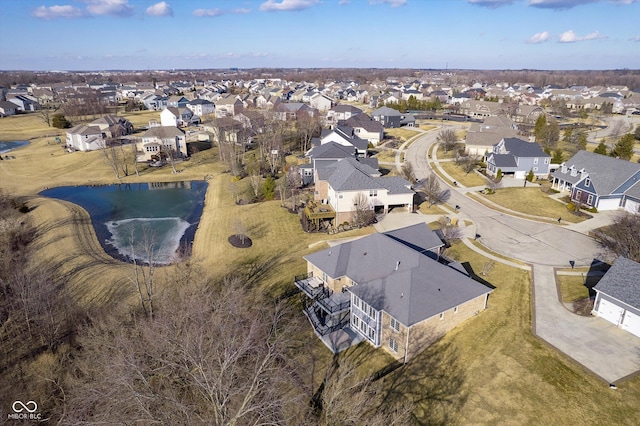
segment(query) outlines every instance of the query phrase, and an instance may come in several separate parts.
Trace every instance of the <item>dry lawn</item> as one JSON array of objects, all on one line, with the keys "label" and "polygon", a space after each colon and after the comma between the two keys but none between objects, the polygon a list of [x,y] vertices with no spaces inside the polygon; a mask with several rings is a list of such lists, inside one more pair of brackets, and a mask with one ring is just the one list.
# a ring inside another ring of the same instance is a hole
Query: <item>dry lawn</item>
[{"label": "dry lawn", "polygon": [[424,202],[422,203],[421,203],[418,209],[422,214],[427,215],[443,215],[450,214],[450,212],[446,210],[445,210],[438,205],[436,204],[431,206],[429,202]]},{"label": "dry lawn", "polygon": [[508,209],[518,212],[551,219],[561,217],[563,221],[567,222],[578,223],[587,219],[582,216],[577,216],[568,211],[565,205],[551,198],[545,194],[538,188],[527,187],[529,188],[501,188],[494,194],[482,196],[486,199]]},{"label": "dry lawn", "polygon": [[417,135],[419,132],[415,130],[411,130],[406,127],[402,127],[404,128],[399,128],[385,129],[384,135],[385,139],[389,138],[393,138],[401,140],[406,141],[412,137]]},{"label": "dry lawn", "polygon": [[390,149],[378,148],[378,153],[373,156],[378,159],[379,162],[384,163],[395,163],[395,158],[397,151],[398,150]]},{"label": "dry lawn", "polygon": [[478,174],[474,172],[466,173],[460,166],[456,166],[454,162],[443,162],[439,164],[449,176],[459,183],[467,187],[486,186],[487,182],[485,178]]},{"label": "dry lawn", "polygon": [[[529,273],[497,263],[485,279],[497,287],[489,297],[488,309],[449,334],[445,339],[455,345],[465,378],[464,391],[465,403],[458,412],[458,424],[620,424],[633,425],[640,414],[640,376],[618,385],[618,391],[611,391],[606,384],[535,337],[531,331],[531,290]],[[468,260],[476,273],[481,272],[485,259],[461,244],[457,244],[448,253],[463,261]]]},{"label": "dry lawn", "polygon": [[566,303],[571,303],[589,297],[589,290],[587,286],[585,286],[585,279],[581,276],[575,276],[559,275],[556,277],[558,288],[562,301]]},{"label": "dry lawn", "polygon": [[[531,334],[531,293],[529,273],[497,264],[485,279],[497,287],[489,298],[488,309],[447,335],[443,342],[450,344],[458,361],[443,367],[464,374],[461,392],[454,396],[462,402],[452,418],[462,424],[635,424],[640,415],[640,376],[622,383],[616,392]],[[135,303],[132,286],[128,281],[132,266],[106,257],[99,244],[85,210],[71,204],[38,196],[37,192],[48,186],[112,183],[116,180],[98,153],[63,154],[60,147],[47,145],[43,138],[15,152],[16,160],[0,161],[0,189],[25,198],[33,210],[28,214],[37,226],[38,234],[33,243],[42,262],[50,262],[66,275],[70,288],[77,299],[87,304],[99,304],[107,300],[119,300],[124,305]],[[128,177],[125,181],[138,182],[201,179],[206,175],[212,176],[206,196],[206,203],[193,246],[194,257],[208,273],[216,277],[229,272],[245,275],[248,284],[260,287],[274,295],[293,290],[292,276],[306,270],[301,255],[317,250],[325,240],[366,234],[374,231],[370,228],[335,235],[303,233],[295,215],[289,213],[276,201],[244,206],[236,206],[228,190],[230,175],[222,173],[215,159],[215,149],[197,153],[192,160],[179,166],[181,173],[174,175],[169,167],[151,171],[140,177]],[[428,356],[420,358],[388,377],[428,388],[434,381],[424,373]],[[226,240],[232,233],[232,222],[241,219],[254,243],[250,249],[234,249]],[[476,272],[480,272],[486,259],[458,243],[447,254],[470,263]],[[43,127],[26,130],[6,126],[12,121],[2,119],[0,123],[0,139],[13,140],[15,134],[42,136]],[[372,366],[386,364],[389,358],[380,351],[363,351],[368,354]],[[167,285],[172,267],[158,269],[160,287]]]}]

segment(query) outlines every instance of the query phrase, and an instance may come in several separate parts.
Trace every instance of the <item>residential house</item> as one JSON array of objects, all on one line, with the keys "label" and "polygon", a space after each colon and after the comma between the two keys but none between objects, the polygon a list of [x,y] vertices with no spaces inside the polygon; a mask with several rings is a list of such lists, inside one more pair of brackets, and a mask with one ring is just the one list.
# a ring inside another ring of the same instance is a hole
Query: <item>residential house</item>
[{"label": "residential house", "polygon": [[323,129],[319,138],[312,139],[312,145],[321,145],[330,142],[335,142],[349,148],[352,153],[356,152],[358,157],[366,157],[368,149],[368,141],[357,136],[354,129],[348,126],[340,125],[332,129]]},{"label": "residential house", "polygon": [[161,125],[164,126],[169,126],[180,127],[192,125],[196,125],[200,123],[200,117],[194,114],[192,110],[186,107],[167,107],[160,113]]},{"label": "residential house", "polygon": [[545,114],[545,111],[540,106],[534,105],[518,105],[514,112],[511,116],[514,122],[527,124],[531,125],[535,124],[535,123],[540,116]]},{"label": "residential house", "polygon": [[374,120],[379,122],[386,128],[397,128],[401,126],[401,122],[403,118],[403,114],[399,111],[385,106],[383,106],[371,112],[371,116]]},{"label": "residential house", "polygon": [[594,288],[596,295],[592,314],[608,321],[640,338],[640,263],[631,260],[621,256],[614,263]]},{"label": "residential house", "polygon": [[30,111],[35,111],[40,108],[40,107],[36,98],[30,95],[17,95],[7,99],[7,101],[14,103],[18,106],[19,111],[25,112]]},{"label": "residential house", "polygon": [[151,110],[158,111],[167,108],[168,97],[151,93],[146,95],[145,95],[140,98],[141,101],[144,105],[146,109]]},{"label": "residential house", "polygon": [[413,202],[414,192],[411,188],[411,183],[398,176],[382,177],[378,170],[352,157],[348,157],[322,168],[315,169],[314,181],[316,185],[314,199],[330,206],[335,213],[336,223],[351,222],[356,209],[355,198],[363,195],[368,202],[367,209],[372,210],[378,210],[386,214],[392,207],[401,207],[410,212],[413,210]]},{"label": "residential house", "polygon": [[474,118],[482,118],[504,114],[505,110],[505,106],[503,103],[484,101],[469,100],[461,103],[460,106],[460,113]]},{"label": "residential house", "polygon": [[245,129],[250,129],[257,134],[259,133],[263,133],[265,126],[266,119],[264,115],[258,111],[252,110],[244,110],[237,114],[233,117],[235,120],[240,121]]},{"label": "residential house", "polygon": [[490,288],[470,278],[459,263],[446,265],[437,261],[442,242],[425,223],[382,233],[376,233],[305,256],[307,273],[295,278],[295,284],[306,296],[304,312],[310,321],[316,334],[335,353],[363,340],[377,348],[381,348],[400,361],[407,362],[444,334],[486,309]]},{"label": "residential house", "polygon": [[[221,143],[219,142],[228,143],[240,143],[245,135],[243,123],[231,117],[222,117],[214,120],[214,121],[203,126],[206,131],[212,133],[214,142]],[[245,138],[244,143],[248,142]],[[248,133],[250,134],[250,128]]]},{"label": "residential house", "polygon": [[614,210],[620,208],[632,213],[640,214],[640,164],[627,161],[585,151],[579,151],[570,159],[564,162],[560,166],[552,175],[553,179],[552,188],[562,191],[569,191],[571,195],[571,200],[578,203],[601,210]]},{"label": "residential house", "polygon": [[384,126],[379,122],[374,120],[365,113],[352,116],[348,119],[340,124],[353,128],[355,135],[362,139],[366,140],[374,146],[377,146],[384,138]]},{"label": "residential house", "polygon": [[240,112],[244,107],[243,102],[234,95],[230,95],[228,96],[223,96],[215,101],[215,114],[218,118],[226,116],[233,116]]},{"label": "residential house", "polygon": [[148,129],[142,136],[136,147],[138,153],[137,162],[158,161],[165,161],[170,158],[177,159],[187,158],[186,136],[184,131],[174,126],[156,126]]},{"label": "residential house", "polygon": [[7,101],[0,101],[0,117],[4,117],[9,116],[16,115],[18,111],[18,106],[14,103]]},{"label": "residential house", "polygon": [[208,100],[204,99],[194,99],[185,106],[190,109],[193,113],[199,117],[203,117],[207,115],[215,113],[215,107],[214,103]]},{"label": "residential house", "polygon": [[465,151],[471,155],[485,156],[489,152],[493,151],[493,146],[500,142],[502,139],[516,137],[518,133],[517,127],[513,121],[504,115],[486,117],[483,123],[472,123],[464,141],[465,145]]},{"label": "residential house", "polygon": [[531,170],[536,177],[543,178],[549,176],[551,155],[545,153],[537,143],[533,142],[528,142],[518,138],[505,138],[493,147],[493,150],[486,155],[487,173],[495,176],[500,169],[504,175],[511,175],[517,179],[524,179]]},{"label": "residential house", "polygon": [[315,170],[331,165],[337,161],[346,158],[358,158],[359,162],[367,165],[377,170],[378,168],[378,160],[375,158],[363,157],[359,156],[353,146],[348,146],[333,142],[328,142],[323,144],[313,146],[305,155],[310,159],[310,163],[299,169],[304,184],[308,184],[314,182]]},{"label": "residential house", "polygon": [[328,124],[336,124],[340,121],[345,121],[352,117],[363,113],[361,109],[351,105],[343,104],[336,105],[327,112],[327,120],[326,120]]},{"label": "residential house", "polygon": [[170,96],[167,101],[167,107],[182,108],[186,107],[189,103],[190,101],[186,97],[177,95],[173,95],[175,96]]},{"label": "residential house", "polygon": [[105,148],[107,136],[104,131],[98,125],[88,124],[89,125],[82,124],[69,129],[66,133],[66,146],[70,149],[78,151],[91,151]]},{"label": "residential house", "polygon": [[325,95],[320,93],[316,93],[310,98],[309,103],[311,107],[316,109],[319,111],[327,111],[331,108],[333,103],[331,99]]}]

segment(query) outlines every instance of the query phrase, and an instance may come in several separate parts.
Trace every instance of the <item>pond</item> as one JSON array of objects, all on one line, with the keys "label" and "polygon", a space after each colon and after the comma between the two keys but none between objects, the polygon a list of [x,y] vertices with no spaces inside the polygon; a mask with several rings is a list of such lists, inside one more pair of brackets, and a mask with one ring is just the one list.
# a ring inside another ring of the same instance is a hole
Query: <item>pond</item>
[{"label": "pond", "polygon": [[12,150],[29,144],[29,142],[27,141],[0,141],[0,154],[3,154]]},{"label": "pond", "polygon": [[40,195],[72,202],[84,208],[90,215],[97,237],[106,253],[118,259],[130,262],[134,260],[160,265],[172,263],[180,249],[188,246],[192,243],[203,209],[207,183],[203,181],[184,181],[167,183],[145,183],[92,186],[58,187],[42,191]]}]

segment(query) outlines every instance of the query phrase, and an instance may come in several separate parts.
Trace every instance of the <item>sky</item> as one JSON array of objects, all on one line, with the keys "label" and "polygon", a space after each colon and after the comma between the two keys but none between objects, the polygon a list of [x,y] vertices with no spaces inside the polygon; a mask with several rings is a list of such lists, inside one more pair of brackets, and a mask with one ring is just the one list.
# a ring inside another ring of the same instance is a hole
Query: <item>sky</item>
[{"label": "sky", "polygon": [[568,69],[640,69],[640,0],[164,0],[0,0],[0,70],[134,70],[277,67],[322,68],[521,69],[563,70]]}]

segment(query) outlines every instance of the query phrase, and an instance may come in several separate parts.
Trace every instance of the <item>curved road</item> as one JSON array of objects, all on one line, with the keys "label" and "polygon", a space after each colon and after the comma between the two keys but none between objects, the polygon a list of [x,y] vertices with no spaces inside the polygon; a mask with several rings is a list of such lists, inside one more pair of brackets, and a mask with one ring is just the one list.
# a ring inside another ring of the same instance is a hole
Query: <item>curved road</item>
[{"label": "curved road", "polygon": [[[576,266],[589,266],[593,260],[601,257],[601,250],[590,237],[561,225],[538,222],[500,213],[472,200],[464,194],[466,188],[454,187],[440,180],[452,194],[446,204],[460,206],[459,218],[472,220],[481,243],[495,252],[531,264],[534,284],[534,334],[579,363],[608,383],[615,383],[640,371],[640,339],[599,318],[578,316],[566,309],[558,297],[554,267],[568,268],[573,260]],[[431,173],[431,165],[427,153],[436,140],[439,129],[435,129],[417,138],[406,151],[404,160],[412,163],[417,179],[423,179]],[[602,226],[602,222],[591,219],[595,225]],[[581,225],[582,230],[590,227]]]}]

